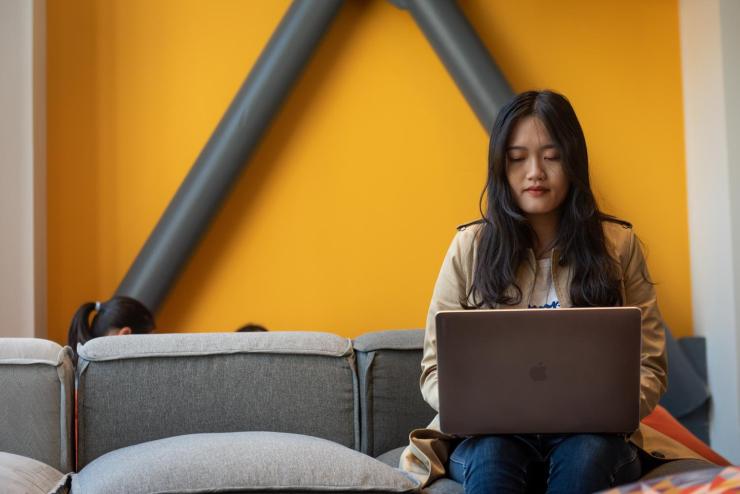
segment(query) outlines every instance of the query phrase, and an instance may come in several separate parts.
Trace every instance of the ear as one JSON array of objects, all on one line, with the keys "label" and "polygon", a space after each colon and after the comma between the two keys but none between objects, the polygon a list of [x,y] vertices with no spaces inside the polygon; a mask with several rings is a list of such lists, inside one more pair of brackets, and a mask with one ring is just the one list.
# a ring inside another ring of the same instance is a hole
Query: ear
[{"label": "ear", "polygon": [[115,333],[115,335],[128,335],[132,334],[132,331],[130,327],[127,326],[122,328]]}]

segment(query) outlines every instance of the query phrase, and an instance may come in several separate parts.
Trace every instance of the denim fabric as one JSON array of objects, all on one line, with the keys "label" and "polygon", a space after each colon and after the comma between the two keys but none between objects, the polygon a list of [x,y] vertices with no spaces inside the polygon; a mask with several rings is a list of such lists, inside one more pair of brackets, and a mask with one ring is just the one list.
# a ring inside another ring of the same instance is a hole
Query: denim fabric
[{"label": "denim fabric", "polygon": [[531,475],[543,466],[541,482],[546,482],[548,494],[567,494],[589,493],[638,479],[640,475],[640,463],[636,447],[629,443],[624,436],[588,434],[560,435],[538,435],[503,435],[471,437],[462,441],[452,453],[449,464],[449,473],[452,478],[464,484],[466,494],[487,493],[522,493],[531,492],[538,479]]},{"label": "denim fabric", "polygon": [[437,480],[432,484],[424,489],[422,492],[425,494],[464,494],[464,490],[462,484],[447,478],[442,478]]}]

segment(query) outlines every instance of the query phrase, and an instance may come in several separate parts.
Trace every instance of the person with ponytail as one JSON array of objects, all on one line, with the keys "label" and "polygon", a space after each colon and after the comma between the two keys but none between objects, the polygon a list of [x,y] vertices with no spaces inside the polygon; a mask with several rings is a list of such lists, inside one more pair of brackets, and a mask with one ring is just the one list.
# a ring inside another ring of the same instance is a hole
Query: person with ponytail
[{"label": "person with ponytail", "polygon": [[[667,374],[664,326],[640,242],[629,223],[602,212],[597,205],[590,183],[585,137],[572,105],[563,95],[550,91],[528,91],[515,96],[497,115],[490,137],[487,180],[480,199],[481,219],[460,226],[445,257],[433,293],[426,324],[420,383],[423,397],[433,409],[439,410],[435,316],[441,310],[534,308],[635,306],[641,309],[642,338],[640,380],[640,419],[646,417],[655,407],[666,388]],[[424,487],[446,475],[463,484],[466,493],[524,493],[544,481],[548,493],[589,493],[636,480],[641,474],[641,459],[704,458],[644,424],[630,436],[611,434],[484,435],[458,438],[440,432],[438,415],[427,428],[411,431],[410,444],[401,456],[400,467],[418,478]]]},{"label": "person with ponytail", "polygon": [[155,329],[155,321],[150,311],[138,300],[124,296],[115,296],[106,302],[90,302],[82,304],[74,314],[68,333],[68,345],[73,349],[76,360],[77,356],[77,344],[84,344],[91,339],[98,337],[134,334],[146,334]]}]

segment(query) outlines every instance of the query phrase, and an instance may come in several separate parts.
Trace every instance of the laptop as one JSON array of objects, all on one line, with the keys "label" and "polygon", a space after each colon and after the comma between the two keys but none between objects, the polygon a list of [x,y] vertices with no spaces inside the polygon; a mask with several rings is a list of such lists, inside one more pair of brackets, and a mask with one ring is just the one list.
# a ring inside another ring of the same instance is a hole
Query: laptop
[{"label": "laptop", "polygon": [[639,427],[641,311],[635,307],[607,308],[518,309],[439,311],[436,316],[440,426],[443,432],[456,435],[558,433],[630,433]]}]

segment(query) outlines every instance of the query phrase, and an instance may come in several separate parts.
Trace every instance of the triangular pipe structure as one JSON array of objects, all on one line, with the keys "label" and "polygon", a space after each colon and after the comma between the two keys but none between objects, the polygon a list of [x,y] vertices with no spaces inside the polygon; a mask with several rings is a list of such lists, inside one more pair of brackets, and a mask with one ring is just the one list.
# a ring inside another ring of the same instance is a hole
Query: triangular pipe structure
[{"label": "triangular pipe structure", "polygon": [[514,95],[509,84],[460,8],[454,0],[391,0],[396,6],[408,10],[446,67],[486,131],[491,131],[497,111]]},{"label": "triangular pipe structure", "polygon": [[[222,119],[138,255],[116,292],[139,300],[152,311],[156,311],[230,191],[253,151],[341,7],[343,0],[294,0]],[[513,95],[510,87],[466,18],[454,0],[391,0],[396,5],[409,11],[443,62],[486,130],[490,131],[496,113],[503,103]]]},{"label": "triangular pipe structure", "polygon": [[264,133],[343,4],[343,0],[297,0],[292,3],[207,143],[141,250],[115,293],[136,298],[154,312],[159,306],[240,174]]}]

